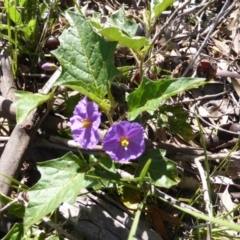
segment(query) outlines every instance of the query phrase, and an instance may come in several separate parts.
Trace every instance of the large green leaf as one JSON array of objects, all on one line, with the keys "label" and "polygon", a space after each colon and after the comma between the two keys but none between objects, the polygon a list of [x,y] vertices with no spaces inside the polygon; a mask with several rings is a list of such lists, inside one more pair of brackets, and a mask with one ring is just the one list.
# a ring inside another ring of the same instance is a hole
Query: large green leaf
[{"label": "large green leaf", "polygon": [[38,164],[38,168],[41,174],[41,178],[39,182],[29,190],[29,203],[26,209],[24,220],[24,230],[28,229],[31,225],[39,221],[43,217],[55,210],[62,202],[74,203],[75,200],[81,189],[95,183],[92,181],[86,180],[85,177],[84,169],[80,169],[80,165],[86,165],[84,161],[80,159],[71,152],[58,159],[48,161]]},{"label": "large green leaf", "polygon": [[136,171],[135,176],[135,177],[139,177],[147,161],[151,160],[148,170],[148,173],[151,179],[152,183],[156,186],[160,187],[169,188],[174,185],[178,184],[179,180],[176,165],[173,161],[170,160],[165,157],[165,151],[161,150],[153,149],[146,154],[142,155],[139,160],[139,166]]},{"label": "large green leaf", "polygon": [[38,93],[35,94],[31,92],[23,91],[15,91],[15,94],[19,99],[15,102],[16,106],[16,115],[17,123],[19,124],[23,122],[32,110],[39,106],[45,102],[49,101],[53,96],[53,92],[47,95]]},{"label": "large green leaf", "polygon": [[63,85],[80,92],[99,104],[102,108],[106,109],[111,108],[104,98],[107,92],[107,88],[110,84],[112,79],[120,73],[113,64],[114,53],[116,46],[116,42],[107,42],[95,32],[89,22],[85,18],[84,16],[71,12],[67,12],[66,17],[70,25],[68,29],[64,30],[59,39],[60,41],[60,47],[56,50],[52,52],[57,58],[61,64],[62,68],[62,74],[56,82],[56,85]]},{"label": "large green leaf", "polygon": [[98,31],[101,34],[105,37],[112,41],[116,41],[121,45],[130,48],[134,50],[139,50],[144,46],[149,44],[149,40],[144,37],[129,37],[118,28],[116,27],[108,27]]},{"label": "large green leaf", "polygon": [[152,81],[148,78],[144,77],[139,88],[132,93],[128,97],[128,103],[129,107],[128,118],[131,121],[135,119],[138,115],[145,111],[149,112],[151,115],[156,110],[157,110],[162,101],[163,101],[179,93],[190,89],[198,86],[204,83],[204,78],[190,78],[168,79],[162,79],[158,81]]}]

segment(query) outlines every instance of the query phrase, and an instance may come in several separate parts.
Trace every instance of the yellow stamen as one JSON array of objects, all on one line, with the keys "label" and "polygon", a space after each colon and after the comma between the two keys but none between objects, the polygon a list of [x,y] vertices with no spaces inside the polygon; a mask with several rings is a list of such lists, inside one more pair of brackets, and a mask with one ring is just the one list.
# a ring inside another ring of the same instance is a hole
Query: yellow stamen
[{"label": "yellow stamen", "polygon": [[120,141],[122,146],[126,149],[124,150],[127,150],[129,143],[129,141],[127,137],[121,137]]},{"label": "yellow stamen", "polygon": [[90,119],[83,119],[81,120],[82,124],[83,129],[84,128],[88,128],[92,126],[92,123]]}]

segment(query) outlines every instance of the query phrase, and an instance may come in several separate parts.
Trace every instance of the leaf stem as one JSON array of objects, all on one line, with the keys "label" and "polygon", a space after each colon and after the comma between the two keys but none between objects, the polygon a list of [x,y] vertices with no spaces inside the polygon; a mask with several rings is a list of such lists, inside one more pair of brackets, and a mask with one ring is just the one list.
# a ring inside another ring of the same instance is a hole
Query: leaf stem
[{"label": "leaf stem", "polygon": [[136,61],[138,66],[140,66],[140,62],[135,52],[130,48],[129,48],[131,53],[132,53],[133,56]]}]

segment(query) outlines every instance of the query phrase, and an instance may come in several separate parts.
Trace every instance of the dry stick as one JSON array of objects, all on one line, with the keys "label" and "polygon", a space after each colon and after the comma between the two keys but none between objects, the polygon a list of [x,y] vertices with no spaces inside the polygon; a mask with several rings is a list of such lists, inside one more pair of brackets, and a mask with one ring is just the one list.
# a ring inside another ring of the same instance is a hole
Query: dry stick
[{"label": "dry stick", "polygon": [[[47,116],[44,120],[41,126],[42,129],[47,130],[54,132],[68,128],[67,121],[61,118],[53,116]],[[0,96],[0,117],[6,118],[13,121],[16,121],[16,109],[14,103],[10,100]],[[50,90],[52,87],[55,81],[59,76],[61,72],[60,70],[57,70],[52,76],[49,80],[44,86],[41,92],[47,94]]]},{"label": "dry stick", "polygon": [[[209,217],[213,217],[212,212],[212,207],[209,194],[207,181],[206,178],[208,176],[206,176],[203,168],[198,158],[194,158],[196,159],[194,161],[198,169],[202,183],[203,195],[204,200],[207,213],[208,213]],[[207,238],[207,240],[211,240],[211,225],[208,225]]]},{"label": "dry stick", "polygon": [[203,168],[200,162],[198,156],[194,161],[198,169],[202,183],[203,192],[205,204],[206,205],[206,209],[208,213],[209,216],[212,217],[211,204],[210,198],[208,192],[208,187],[206,179],[206,176]]},{"label": "dry stick", "polygon": [[169,22],[173,20],[177,15],[179,11],[184,9],[187,4],[189,4],[190,1],[188,0],[179,6],[178,7],[169,18],[157,33],[156,33],[151,42],[151,45],[155,43],[155,42],[158,38],[163,32],[165,29],[169,24]]},{"label": "dry stick", "polygon": [[[228,158],[229,159],[233,161],[239,161],[240,159],[240,151],[235,151],[237,152],[228,153],[230,152],[225,153],[209,154],[207,156],[208,160],[223,160]],[[176,161],[180,160],[181,161],[185,161],[194,162],[196,158],[196,157],[197,156],[191,155],[183,154],[179,154],[176,156],[172,157],[172,160],[176,160]],[[200,156],[196,159],[200,162],[203,162],[205,160],[205,156]]]},{"label": "dry stick", "polygon": [[[5,195],[9,195],[11,190],[11,185],[12,181],[7,177],[13,178],[17,177],[24,159],[24,157],[28,149],[35,137],[38,128],[41,122],[45,117],[50,109],[48,109],[41,107],[32,112],[21,124],[17,124],[14,129],[7,144],[6,145],[4,150],[0,159],[0,167],[1,165],[0,174],[0,190],[1,194]],[[14,79],[7,78],[7,81],[14,81]],[[3,70],[6,66],[2,64],[2,68]],[[50,81],[53,82],[52,78],[50,78]],[[47,93],[46,89],[43,93]],[[49,91],[50,88],[45,88]]]},{"label": "dry stick", "polygon": [[157,188],[155,188],[155,191],[156,195],[167,201],[168,203],[177,205],[183,208],[185,208],[191,210],[193,212],[204,214],[202,212],[195,208],[182,202],[181,202],[169,195],[168,195]]},{"label": "dry stick", "polygon": [[192,99],[179,101],[181,104],[186,103],[196,102],[199,101],[209,99],[217,99],[215,98],[226,94],[230,91],[225,91],[217,94],[205,95],[205,96]]},{"label": "dry stick", "polygon": [[[189,3],[187,2],[183,4],[185,5],[180,6],[178,9],[177,8],[174,12],[170,17],[168,20],[161,29],[157,32],[153,38],[152,42],[150,43],[154,44],[154,43],[163,31],[169,24],[170,21],[173,20],[177,13],[181,10],[182,10],[180,14],[178,14],[178,17],[183,15],[185,14],[187,10],[182,8]],[[158,53],[164,49],[164,47],[168,45],[168,44],[174,40],[179,40],[183,39],[188,38],[190,37],[191,33],[187,34],[175,34],[170,38],[155,52],[154,51],[154,56]],[[211,2],[205,3],[205,1],[203,1],[196,9],[200,8],[198,7],[204,7],[198,11],[202,11],[207,7],[211,4]],[[195,9],[191,9],[191,12],[195,11],[193,10]],[[151,59],[153,57],[152,55]]]},{"label": "dry stick", "polygon": [[185,77],[189,70],[191,69],[199,55],[205,46],[207,42],[209,39],[209,38],[219,22],[219,20],[222,16],[230,1],[231,0],[227,0],[219,13],[214,24],[211,25],[210,29],[201,46],[186,69],[183,74],[182,77]]},{"label": "dry stick", "polygon": [[87,154],[91,154],[96,156],[100,156],[103,154],[102,147],[99,145],[95,146],[95,148],[90,150],[87,150],[82,148],[72,140],[65,139],[57,137],[57,138],[61,139],[56,142],[52,142],[52,139],[55,139],[56,136],[49,136],[50,139],[48,140],[44,138],[37,138],[34,143],[33,146],[34,147],[45,147],[55,149],[57,149],[68,152],[71,151],[77,153],[82,152],[80,153]]},{"label": "dry stick", "polygon": [[5,195],[9,195],[11,188],[11,180],[5,176],[7,176],[12,178],[16,178],[18,174],[28,148],[31,142],[34,138],[41,118],[45,115],[38,110],[36,110],[29,115],[25,121],[21,124],[17,124],[14,129],[12,133],[8,142],[7,143],[0,159],[0,167],[1,165],[0,174],[0,188],[1,194]]},{"label": "dry stick", "polygon": [[[171,144],[160,142],[158,143],[153,143],[153,146],[149,147],[150,149],[155,148],[160,149],[164,149],[170,154],[174,154],[181,153],[190,155],[195,157],[198,156],[202,156],[204,152],[203,152],[202,148],[196,148],[187,146],[187,147],[182,146],[178,146],[175,144]],[[55,136],[50,136],[48,140],[44,139],[40,140],[35,144],[38,146],[46,146],[55,148],[59,148],[61,146],[65,146],[72,149],[78,149],[82,151],[85,151],[79,145],[72,140],[62,138]],[[102,146],[98,145],[93,149],[89,150],[85,150],[86,154],[88,152],[92,154],[100,154],[104,151],[102,151]],[[102,133],[100,131],[100,137]],[[210,154],[210,151],[206,153]]]},{"label": "dry stick", "polygon": [[[219,23],[220,22],[224,20],[226,15],[227,15],[236,7],[236,3],[233,1],[231,5],[229,7],[227,6],[226,12],[222,13],[222,14],[219,19]],[[204,30],[201,34],[201,36],[205,36],[209,30],[215,23],[212,23],[211,25]]]},{"label": "dry stick", "polygon": [[215,126],[212,124],[203,119],[200,115],[196,114],[199,119],[209,126],[210,126],[216,130],[220,130],[220,131],[224,132],[237,136],[239,136],[240,132],[235,132],[227,130],[217,126]]},{"label": "dry stick", "polygon": [[0,97],[0,117],[6,118],[10,120],[16,120],[16,110],[14,105],[12,101],[1,96]]},{"label": "dry stick", "polygon": [[[191,14],[194,14],[195,16],[199,14],[199,13],[204,11],[207,7],[208,8],[209,5],[213,3],[211,1],[209,2],[204,1],[199,5],[197,5],[191,8],[185,9],[182,11],[183,12],[177,15],[180,16]],[[196,12],[197,10],[197,14]]]},{"label": "dry stick", "polygon": [[16,86],[13,75],[10,61],[12,60],[8,57],[8,53],[4,51],[3,51],[0,56],[1,66],[1,70],[0,68],[1,74],[0,78],[1,92],[2,96],[9,100],[14,101],[17,99],[15,95],[14,94],[15,90],[17,89]]}]

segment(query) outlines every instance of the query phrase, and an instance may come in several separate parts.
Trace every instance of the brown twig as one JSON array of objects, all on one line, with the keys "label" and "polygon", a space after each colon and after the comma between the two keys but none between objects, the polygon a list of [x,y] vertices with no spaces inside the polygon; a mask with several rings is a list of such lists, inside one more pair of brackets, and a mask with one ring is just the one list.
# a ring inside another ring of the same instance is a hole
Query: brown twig
[{"label": "brown twig", "polygon": [[0,73],[1,71],[0,80],[1,92],[2,96],[14,102],[16,99],[16,95],[15,97],[14,93],[16,90],[16,86],[13,75],[11,65],[11,60],[7,52],[5,51],[3,51],[0,56],[1,66],[1,68]]},{"label": "brown twig", "polygon": [[[21,124],[17,124],[14,129],[7,143],[0,159],[0,190],[1,194],[6,195],[6,196],[10,194],[12,181],[11,182],[11,178],[16,178],[18,175],[26,153],[29,147],[33,141],[40,124],[45,117],[48,113],[50,109],[42,106],[33,111]],[[7,65],[4,65],[2,61],[2,72],[4,72]],[[14,79],[9,79],[9,81],[14,81]],[[52,81],[52,78],[49,79]],[[2,77],[5,78],[5,76]]]}]

